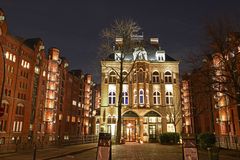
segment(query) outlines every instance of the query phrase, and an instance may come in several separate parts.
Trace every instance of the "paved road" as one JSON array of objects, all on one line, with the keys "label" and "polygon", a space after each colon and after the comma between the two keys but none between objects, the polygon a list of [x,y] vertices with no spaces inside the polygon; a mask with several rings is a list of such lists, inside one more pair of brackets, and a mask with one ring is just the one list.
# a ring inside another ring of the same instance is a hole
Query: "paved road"
[{"label": "paved road", "polygon": [[[128,143],[124,145],[117,145],[113,146],[113,151],[112,156],[113,154],[113,160],[182,160],[182,149],[181,145],[163,145],[156,143],[148,143],[144,144],[134,143]],[[240,154],[237,156],[233,156],[228,152],[230,151],[221,151],[220,154],[220,160],[239,160],[240,158]],[[207,152],[199,151],[199,159],[202,160],[208,160],[208,156]]]},{"label": "paved road", "polygon": [[90,150],[83,152],[79,154],[67,155],[63,157],[51,159],[52,160],[96,160],[96,155],[97,149],[93,149],[91,150]]},{"label": "paved road", "polygon": [[[112,160],[182,160],[182,150],[181,145],[161,145],[157,143],[148,143],[144,144],[134,143],[127,143],[123,145],[112,145]],[[59,148],[45,149],[37,152],[37,160],[96,160],[96,144],[83,144],[85,145],[67,146],[69,147]],[[220,150],[220,160],[240,160],[240,152],[234,153],[235,155],[231,152],[227,150]],[[0,155],[0,160],[14,160],[18,159],[23,160],[31,160],[32,158],[31,154],[21,153],[10,155],[4,157]],[[200,151],[199,154],[199,160],[208,160],[208,156],[206,152]]]}]

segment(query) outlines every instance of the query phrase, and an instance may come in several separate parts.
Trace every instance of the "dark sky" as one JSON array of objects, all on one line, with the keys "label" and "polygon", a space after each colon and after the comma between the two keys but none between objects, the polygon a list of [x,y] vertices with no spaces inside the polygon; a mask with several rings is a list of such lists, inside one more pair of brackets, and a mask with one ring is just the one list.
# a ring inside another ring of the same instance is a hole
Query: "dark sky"
[{"label": "dark sky", "polygon": [[99,35],[102,29],[107,27],[117,18],[131,18],[137,22],[143,30],[145,36],[155,36],[159,37],[162,48],[166,50],[166,53],[182,62],[180,70],[185,71],[186,67],[183,60],[186,59],[190,52],[195,51],[200,49],[200,45],[203,39],[204,25],[206,20],[213,19],[223,16],[240,16],[240,0],[117,0],[51,0],[0,0],[0,6],[5,12],[10,32],[14,35],[21,36],[25,38],[33,38],[38,37],[42,38],[47,48],[52,47],[56,47],[60,49],[61,55],[65,57],[69,60],[71,69],[81,69],[85,72],[91,73],[98,78],[100,70],[96,70],[97,60],[97,53],[100,40]]}]

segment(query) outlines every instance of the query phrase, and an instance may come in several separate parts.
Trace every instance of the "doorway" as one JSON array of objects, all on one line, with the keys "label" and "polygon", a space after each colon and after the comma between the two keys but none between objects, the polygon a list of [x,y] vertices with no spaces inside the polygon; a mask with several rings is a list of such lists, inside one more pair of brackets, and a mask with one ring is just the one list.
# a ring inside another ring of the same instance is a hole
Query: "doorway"
[{"label": "doorway", "polygon": [[136,141],[136,121],[134,120],[124,120],[124,124],[123,128],[124,134],[123,132],[124,138],[127,140],[125,141],[131,142]]},{"label": "doorway", "polygon": [[156,139],[156,125],[149,125],[149,141],[155,141]]}]

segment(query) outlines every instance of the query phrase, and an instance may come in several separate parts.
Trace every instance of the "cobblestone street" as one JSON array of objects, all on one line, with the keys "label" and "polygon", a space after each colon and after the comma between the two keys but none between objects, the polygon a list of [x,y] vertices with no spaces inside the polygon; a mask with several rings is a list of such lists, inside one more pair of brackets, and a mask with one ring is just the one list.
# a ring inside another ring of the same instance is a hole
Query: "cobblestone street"
[{"label": "cobblestone street", "polygon": [[[158,143],[146,143],[142,144],[136,143],[128,143],[121,145],[112,145],[112,160],[182,160],[182,150],[181,145],[162,145]],[[46,149],[38,150],[36,159],[39,160],[96,160],[97,144],[93,143],[94,144],[85,144],[69,146],[64,147],[60,148],[50,148]],[[21,151],[21,152],[10,154],[0,154],[0,159],[3,160],[17,160],[15,159],[24,160],[32,160],[32,151]],[[233,151],[227,150],[220,150],[220,160],[240,160],[240,152]],[[199,151],[199,160],[208,160],[208,155],[206,151]]]}]

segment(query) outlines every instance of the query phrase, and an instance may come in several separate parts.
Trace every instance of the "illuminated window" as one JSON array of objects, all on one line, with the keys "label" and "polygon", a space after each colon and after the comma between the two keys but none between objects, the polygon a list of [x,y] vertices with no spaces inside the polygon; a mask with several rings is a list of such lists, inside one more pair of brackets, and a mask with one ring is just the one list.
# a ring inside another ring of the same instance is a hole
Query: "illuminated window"
[{"label": "illuminated window", "polygon": [[5,54],[5,58],[8,59],[9,59],[9,52],[6,52]]},{"label": "illuminated window", "polygon": [[152,82],[155,83],[159,83],[160,81],[159,73],[156,71],[154,73],[153,71],[152,78]]},{"label": "illuminated window", "polygon": [[140,89],[139,92],[139,104],[144,104],[144,93],[143,89]]},{"label": "illuminated window", "polygon": [[165,79],[165,83],[172,83],[172,76],[171,72],[167,71],[167,73],[166,71],[164,75]]},{"label": "illuminated window", "polygon": [[46,71],[43,71],[43,77],[47,76],[46,75]]},{"label": "illuminated window", "polygon": [[127,105],[128,105],[128,93],[127,92],[123,92],[122,95],[122,104]]},{"label": "illuminated window", "polygon": [[76,106],[77,104],[77,103],[74,99],[72,102],[72,105]]},{"label": "illuminated window", "polygon": [[161,104],[160,97],[160,92],[157,91],[153,93],[153,103],[156,105]]},{"label": "illuminated window", "polygon": [[168,124],[167,125],[167,132],[175,132],[175,129],[174,124],[170,123]]},{"label": "illuminated window", "polygon": [[38,74],[39,74],[40,70],[36,65],[35,69],[35,73]]},{"label": "illuminated window", "polygon": [[116,93],[114,92],[109,92],[109,103],[110,105],[114,105],[115,103],[116,97]]}]

